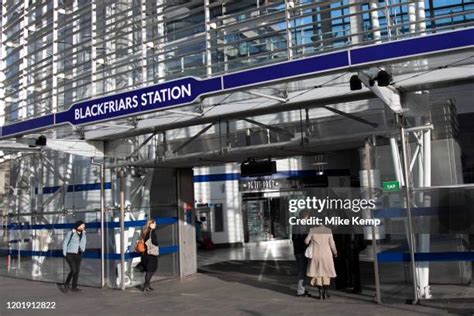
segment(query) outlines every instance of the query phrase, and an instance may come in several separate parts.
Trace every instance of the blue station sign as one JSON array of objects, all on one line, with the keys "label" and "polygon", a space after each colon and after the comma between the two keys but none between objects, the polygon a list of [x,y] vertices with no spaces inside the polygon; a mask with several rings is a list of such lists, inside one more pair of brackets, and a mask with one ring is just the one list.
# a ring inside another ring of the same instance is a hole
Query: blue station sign
[{"label": "blue station sign", "polygon": [[67,110],[60,112],[30,119],[0,127],[0,139],[42,130],[68,124],[75,126],[89,124],[121,118],[135,116],[162,109],[166,109],[195,102],[199,97],[257,86],[264,84],[273,83],[341,70],[349,71],[374,64],[454,50],[474,47],[474,28],[460,30],[371,45],[328,53],[306,58],[289,61],[204,79],[188,77],[122,93],[97,98],[74,104]]},{"label": "blue station sign", "polygon": [[121,93],[75,104],[69,110],[56,115],[56,124],[69,123],[73,125],[80,125],[102,121],[127,116],[133,116],[160,109],[194,102],[199,96],[216,91],[222,90],[221,82],[220,78],[201,80],[191,77],[184,78],[128,92]]}]

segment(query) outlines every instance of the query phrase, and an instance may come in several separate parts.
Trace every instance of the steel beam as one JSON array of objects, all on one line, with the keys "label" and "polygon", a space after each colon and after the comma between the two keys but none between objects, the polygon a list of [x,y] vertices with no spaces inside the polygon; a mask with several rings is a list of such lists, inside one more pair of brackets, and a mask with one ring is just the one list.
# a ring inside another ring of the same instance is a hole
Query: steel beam
[{"label": "steel beam", "polygon": [[407,149],[407,144],[406,131],[402,126],[400,129],[402,148],[403,166],[404,178],[406,179],[405,184],[405,195],[408,225],[407,234],[407,239],[409,247],[410,257],[410,266],[412,274],[413,290],[413,299],[412,303],[417,304],[419,299],[418,294],[417,274],[415,258],[415,239],[413,231],[412,214],[411,210],[412,206],[411,187],[409,179],[409,163]]},{"label": "steel beam", "polygon": [[195,135],[194,136],[190,138],[185,142],[173,151],[173,153],[177,153],[180,150],[185,147],[196,139],[203,134],[208,131],[211,127],[215,125],[215,123],[211,123]]},{"label": "steel beam", "polygon": [[288,102],[289,100],[288,98],[284,98],[275,96],[262,93],[256,91],[252,91],[250,90],[248,91],[243,91],[246,93],[253,95],[270,99],[278,101],[284,103]]},{"label": "steel beam", "polygon": [[335,108],[328,106],[324,106],[324,108],[330,111],[340,115],[359,122],[370,126],[374,128],[376,128],[380,125],[379,124],[365,120],[365,119],[359,117],[346,112],[341,111]]},{"label": "steel beam", "polygon": [[140,151],[140,149],[144,147],[156,134],[156,132],[155,132],[145,139],[130,155],[125,158],[125,160],[127,160],[131,158]]},{"label": "steel beam", "polygon": [[171,109],[169,110],[165,110],[165,112],[176,114],[185,115],[196,117],[200,117],[204,114],[200,113],[188,112],[179,110]]},{"label": "steel beam", "polygon": [[292,133],[283,128],[277,127],[278,126],[273,126],[262,123],[259,122],[252,119],[249,119],[247,118],[243,120],[254,125],[256,125],[263,128],[268,129],[283,135],[289,136],[290,138],[294,138],[295,135]]},{"label": "steel beam", "polygon": [[398,114],[404,111],[401,104],[401,100],[399,91],[395,88],[391,86],[381,87],[375,84],[371,85],[370,82],[374,75],[370,75],[365,72],[359,72],[359,77],[366,87],[372,91],[380,100],[390,108],[393,112]]}]

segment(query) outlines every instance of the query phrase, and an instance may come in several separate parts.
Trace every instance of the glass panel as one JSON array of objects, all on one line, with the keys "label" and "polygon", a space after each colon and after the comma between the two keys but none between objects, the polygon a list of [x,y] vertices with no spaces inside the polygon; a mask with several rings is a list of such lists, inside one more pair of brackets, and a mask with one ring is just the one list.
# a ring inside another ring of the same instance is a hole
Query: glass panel
[{"label": "glass panel", "polygon": [[[424,298],[442,299],[447,298],[474,298],[474,289],[471,284],[473,271],[474,252],[472,238],[474,230],[474,187],[428,188],[418,188],[413,190],[413,205],[412,212],[415,244],[416,282],[419,293],[427,293]],[[410,260],[408,246],[404,232],[407,226],[407,215],[406,208],[398,202],[404,200],[404,193],[385,193],[381,196],[385,202],[380,209],[376,211],[377,216],[384,219],[388,239],[381,246],[378,255],[382,288],[382,295],[383,301],[395,299],[413,299],[412,274],[409,264]]]},{"label": "glass panel", "polygon": [[382,302],[391,302],[412,300],[414,296],[412,272],[410,264],[409,249],[409,243],[407,238],[408,226],[407,216],[395,211],[405,207],[405,194],[401,191],[389,193],[380,193],[377,208],[374,212],[375,217],[383,220],[384,226],[384,233],[377,243],[377,254],[381,296]]},{"label": "glass panel", "polygon": [[423,290],[428,291],[433,298],[459,298],[474,297],[474,287],[471,286],[474,256],[472,237],[474,230],[474,187],[468,185],[467,187],[439,188],[426,188],[414,189],[413,200],[415,206],[413,211],[416,246],[416,262],[418,278],[418,286]]},{"label": "glass panel", "polygon": [[66,214],[60,211],[56,214],[11,216],[3,224],[3,237],[0,246],[2,259],[0,263],[0,274],[49,282],[63,283],[69,272],[69,267],[63,256],[63,242],[66,235],[74,226],[75,222],[80,219],[86,221],[87,248],[82,258],[79,285],[92,286],[100,286],[100,227],[98,218],[99,214],[95,211],[74,212]]},{"label": "glass panel", "polygon": [[[135,252],[135,245],[141,235],[142,229],[146,222],[150,209],[148,208],[127,208],[125,212],[125,228],[124,239],[125,259],[124,282],[126,287],[135,287],[144,283],[144,274],[139,265],[141,258],[139,253]],[[157,234],[160,253],[158,260],[158,270],[154,275],[152,281],[155,281],[177,276],[178,263],[177,228],[177,220],[176,216],[153,216],[157,223]],[[120,211],[116,209],[109,212],[111,221],[108,226],[109,241],[108,245],[109,271],[110,286],[120,288],[121,284],[120,238]]]}]

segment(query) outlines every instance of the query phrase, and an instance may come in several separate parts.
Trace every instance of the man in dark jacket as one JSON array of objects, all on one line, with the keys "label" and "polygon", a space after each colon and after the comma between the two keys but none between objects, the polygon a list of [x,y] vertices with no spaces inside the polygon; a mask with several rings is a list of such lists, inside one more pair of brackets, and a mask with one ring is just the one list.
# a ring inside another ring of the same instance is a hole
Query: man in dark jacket
[{"label": "man in dark jacket", "polygon": [[[300,224],[292,226],[293,229],[292,234],[292,238],[294,253],[296,259],[298,275],[297,296],[307,296],[308,294],[305,288],[306,273],[308,260],[305,256],[305,251],[307,246],[305,243],[305,239],[309,231],[309,226]],[[301,210],[299,214],[299,219],[307,219],[309,216],[309,212],[305,210]]]}]

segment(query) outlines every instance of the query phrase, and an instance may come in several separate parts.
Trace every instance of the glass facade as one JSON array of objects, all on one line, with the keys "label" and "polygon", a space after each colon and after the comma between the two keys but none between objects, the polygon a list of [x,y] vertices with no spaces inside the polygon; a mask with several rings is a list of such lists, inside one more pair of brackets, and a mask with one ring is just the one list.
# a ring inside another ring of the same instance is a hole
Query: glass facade
[{"label": "glass facade", "polygon": [[141,0],[119,1],[54,0],[45,2],[31,1],[3,1],[1,6],[2,26],[1,31],[2,85],[0,89],[3,94],[4,110],[0,115],[2,122],[9,123],[69,108],[74,102],[143,86],[185,76],[203,77],[321,53],[335,49],[397,39],[473,25],[474,17],[474,4],[470,1],[425,1],[423,9],[418,1],[370,1],[272,1],[268,0],[244,1],[160,1]]},{"label": "glass facade", "polygon": [[[133,250],[147,218],[151,217],[157,219],[157,232],[160,249],[160,270],[154,275],[153,280],[175,277],[179,274],[178,256],[177,211],[176,206],[167,205],[165,209],[156,204],[147,204],[147,183],[151,175],[129,175],[124,177],[127,188],[121,187],[122,181],[116,173],[107,170],[104,174],[103,191],[100,165],[94,165],[90,158],[66,153],[57,153],[53,151],[45,151],[41,153],[18,154],[17,159],[10,159],[0,163],[2,177],[0,213],[1,236],[0,241],[0,274],[22,278],[58,283],[63,283],[69,272],[69,268],[62,254],[63,241],[67,233],[73,228],[76,221],[81,220],[86,223],[87,243],[81,266],[80,285],[100,287],[104,286],[118,288],[125,287],[133,287],[143,283],[143,273],[135,268],[140,261],[140,255]],[[120,221],[121,217],[120,200],[122,191],[126,203],[124,211],[124,228],[122,236]],[[102,198],[104,198],[104,210],[102,219]],[[122,250],[124,254],[122,263]]]}]

